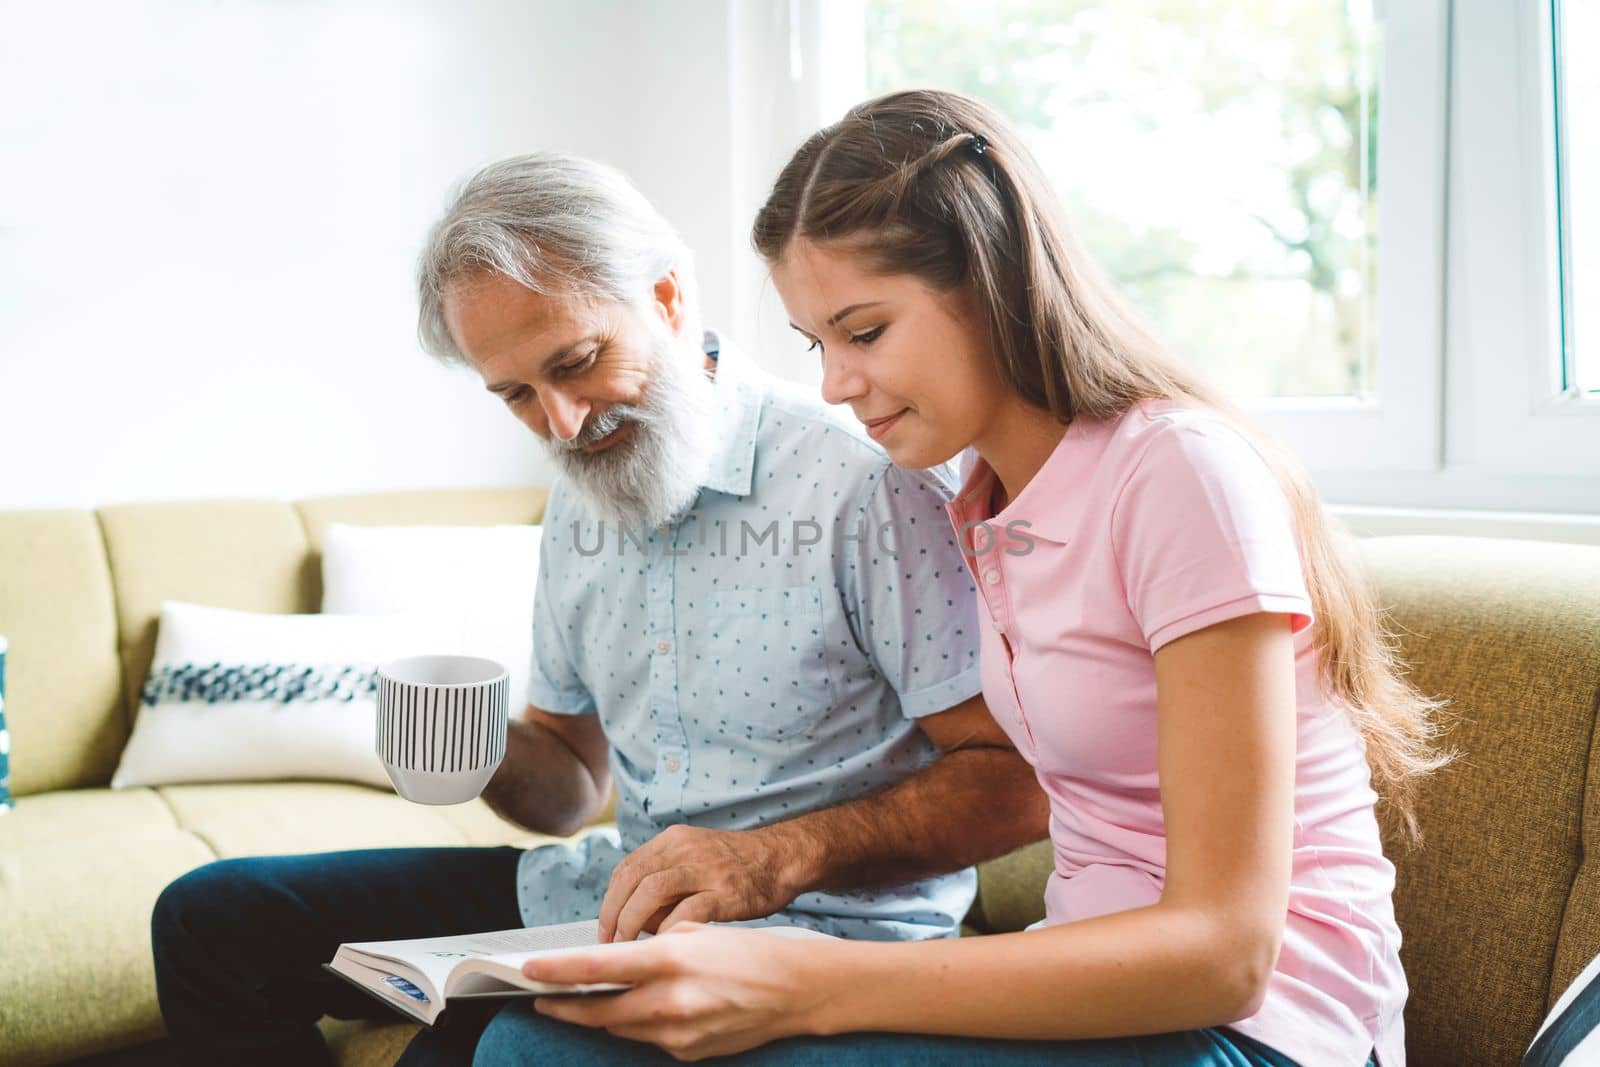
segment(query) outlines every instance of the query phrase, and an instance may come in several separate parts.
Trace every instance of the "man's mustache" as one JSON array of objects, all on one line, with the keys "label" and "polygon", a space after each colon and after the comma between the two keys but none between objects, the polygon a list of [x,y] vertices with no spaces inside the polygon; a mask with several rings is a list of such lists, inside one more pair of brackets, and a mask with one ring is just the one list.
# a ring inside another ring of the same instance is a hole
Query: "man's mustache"
[{"label": "man's mustache", "polygon": [[616,404],[590,419],[578,435],[568,441],[552,440],[551,444],[563,451],[579,452],[604,439],[628,422],[648,422],[648,413],[634,405]]}]

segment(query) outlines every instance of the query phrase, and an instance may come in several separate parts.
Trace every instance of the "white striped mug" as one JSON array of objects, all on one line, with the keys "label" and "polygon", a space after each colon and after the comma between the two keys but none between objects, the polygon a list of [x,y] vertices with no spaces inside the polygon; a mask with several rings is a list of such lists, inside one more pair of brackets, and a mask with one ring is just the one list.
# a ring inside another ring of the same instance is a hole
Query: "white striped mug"
[{"label": "white striped mug", "polygon": [[377,752],[398,794],[414,802],[439,805],[463,803],[478,795],[493,776],[505,754],[509,689],[508,672],[498,663],[482,658],[453,655],[430,655],[397,660],[378,668]]}]

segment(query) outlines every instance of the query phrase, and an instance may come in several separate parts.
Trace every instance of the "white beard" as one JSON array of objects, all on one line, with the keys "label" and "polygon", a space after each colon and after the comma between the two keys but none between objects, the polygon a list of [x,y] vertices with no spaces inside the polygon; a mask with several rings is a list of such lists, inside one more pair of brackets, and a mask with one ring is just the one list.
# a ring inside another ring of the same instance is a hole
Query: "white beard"
[{"label": "white beard", "polygon": [[[698,356],[692,359],[663,332],[654,339],[650,381],[640,405],[614,405],[590,421],[572,442],[548,442],[551,458],[591,514],[627,529],[647,529],[675,520],[692,506],[720,445],[714,387]],[[588,454],[582,448],[601,440],[624,424],[630,427],[629,437],[602,451]]]}]

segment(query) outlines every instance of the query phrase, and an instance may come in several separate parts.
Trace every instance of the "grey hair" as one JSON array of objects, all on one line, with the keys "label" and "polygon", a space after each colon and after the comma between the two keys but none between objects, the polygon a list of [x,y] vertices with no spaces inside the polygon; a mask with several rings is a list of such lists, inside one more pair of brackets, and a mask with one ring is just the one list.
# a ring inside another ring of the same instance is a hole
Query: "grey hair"
[{"label": "grey hair", "polygon": [[[423,349],[447,364],[467,362],[444,322],[444,301],[453,287],[476,276],[492,273],[515,281],[536,293],[635,303],[647,297],[655,283],[675,268],[692,313],[692,257],[679,235],[620,171],[604,164],[564,154],[539,152],[501,160],[482,169],[464,183],[446,214],[432,229],[418,264],[419,315],[417,332]],[[689,314],[688,326],[697,329],[697,315]]]}]

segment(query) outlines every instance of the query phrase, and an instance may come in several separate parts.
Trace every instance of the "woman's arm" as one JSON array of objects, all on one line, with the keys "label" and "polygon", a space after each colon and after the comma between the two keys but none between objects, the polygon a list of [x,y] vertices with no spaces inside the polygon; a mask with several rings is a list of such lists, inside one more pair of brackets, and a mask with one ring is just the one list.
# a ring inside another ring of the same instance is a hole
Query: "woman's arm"
[{"label": "woman's arm", "polygon": [[879,1030],[1024,1038],[1072,1038],[1151,1033],[1220,1025],[1254,1014],[1276,961],[1287,906],[1292,838],[1295,738],[1294,654],[1289,622],[1283,615],[1256,614],[1212,626],[1167,644],[1156,653],[1161,796],[1167,835],[1167,875],[1161,899],[1151,906],[1034,932],[908,944],[760,940],[741,931],[704,930],[687,937],[667,936],[623,951],[530,964],[530,975],[548,980],[621,980],[637,983],[634,991],[607,1001],[540,1001],[540,1011],[663,1045],[679,1055],[721,1054],[797,1033]]},{"label": "woman's arm", "polygon": [[1161,899],[1151,906],[1029,933],[864,951],[865,945],[841,945],[850,982],[818,1012],[821,1030],[886,1029],[1012,1037],[1094,1037],[1171,1031],[1223,1024],[1254,1014],[1276,961],[1287,904],[1292,836],[1295,730],[1293,649],[1288,620],[1280,615],[1255,615],[1220,624],[1172,642],[1156,653],[1161,797],[1167,835],[1167,875]]}]

